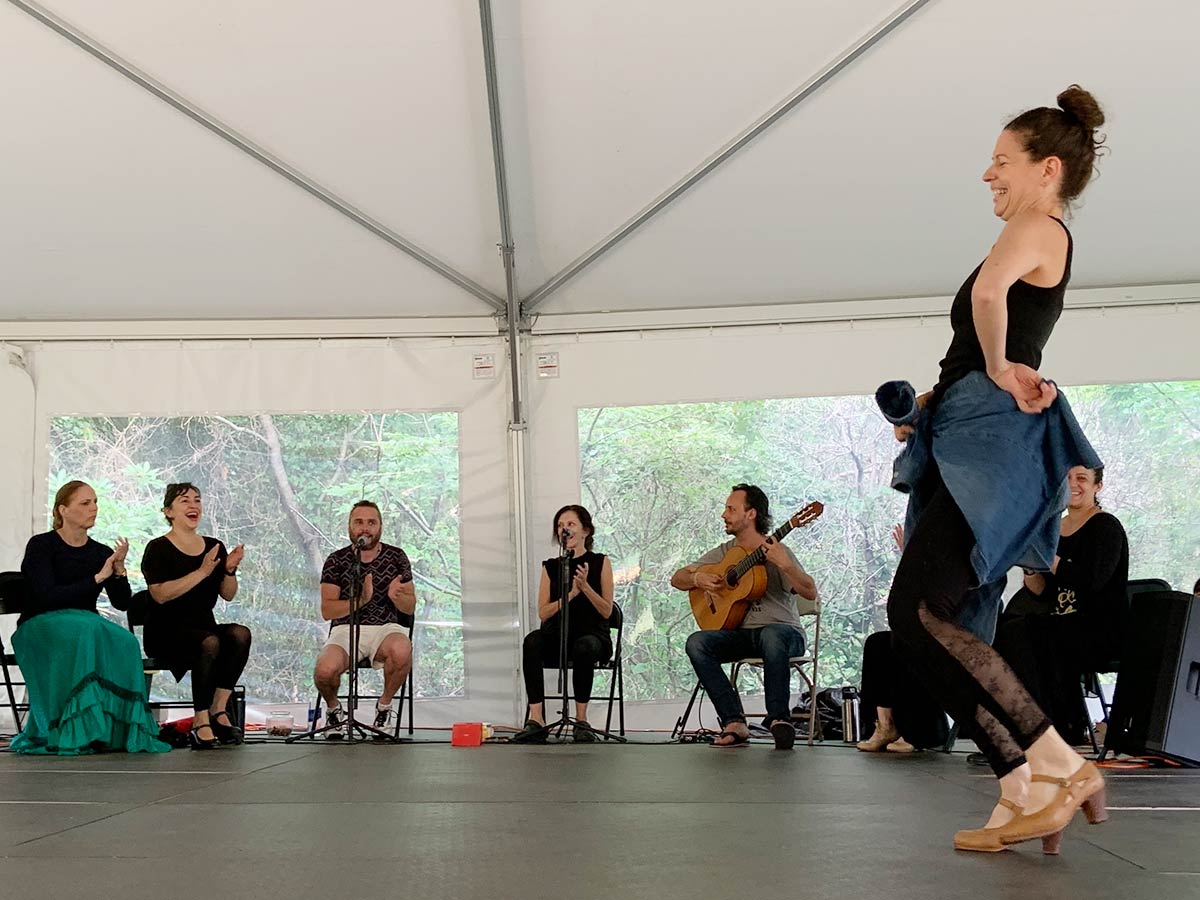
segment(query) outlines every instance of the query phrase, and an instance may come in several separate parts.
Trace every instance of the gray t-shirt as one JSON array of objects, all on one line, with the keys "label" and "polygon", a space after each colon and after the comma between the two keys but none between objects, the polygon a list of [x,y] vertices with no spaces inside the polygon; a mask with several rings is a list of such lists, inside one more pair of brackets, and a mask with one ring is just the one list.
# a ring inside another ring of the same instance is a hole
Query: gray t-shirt
[{"label": "gray t-shirt", "polygon": [[[794,595],[779,569],[768,561],[765,565],[767,573],[767,587],[763,596],[751,604],[740,628],[755,628],[770,624],[789,624],[803,631]],[[731,539],[706,553],[697,561],[696,565],[718,564],[735,544],[735,540]],[[799,562],[787,546],[782,546],[793,564],[800,566]]]}]

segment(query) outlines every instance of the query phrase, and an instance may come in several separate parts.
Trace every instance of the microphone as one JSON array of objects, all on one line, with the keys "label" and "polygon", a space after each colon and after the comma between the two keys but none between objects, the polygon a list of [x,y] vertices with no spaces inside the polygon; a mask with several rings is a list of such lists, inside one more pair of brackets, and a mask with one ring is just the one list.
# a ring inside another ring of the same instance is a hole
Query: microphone
[{"label": "microphone", "polygon": [[563,528],[560,532],[560,547],[565,550],[568,542],[573,535],[569,529]]},{"label": "microphone", "polygon": [[367,535],[360,535],[353,544],[359,549],[365,549],[371,541]]}]

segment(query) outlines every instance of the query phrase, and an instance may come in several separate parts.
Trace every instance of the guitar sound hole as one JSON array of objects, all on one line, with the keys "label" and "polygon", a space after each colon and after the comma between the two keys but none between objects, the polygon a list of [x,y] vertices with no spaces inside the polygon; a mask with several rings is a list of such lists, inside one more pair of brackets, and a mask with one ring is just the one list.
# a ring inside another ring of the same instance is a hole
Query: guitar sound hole
[{"label": "guitar sound hole", "polygon": [[732,588],[737,586],[739,580],[736,571],[732,569],[727,570],[725,579],[728,587]]}]

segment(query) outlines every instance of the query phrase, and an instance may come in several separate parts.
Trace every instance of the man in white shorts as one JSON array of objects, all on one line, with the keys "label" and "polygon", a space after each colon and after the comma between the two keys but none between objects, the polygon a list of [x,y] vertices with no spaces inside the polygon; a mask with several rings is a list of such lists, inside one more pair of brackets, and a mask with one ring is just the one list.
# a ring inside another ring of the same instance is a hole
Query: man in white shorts
[{"label": "man in white shorts", "polygon": [[410,562],[403,549],[381,542],[382,522],[378,505],[364,499],[355,504],[350,513],[348,529],[351,545],[336,551],[325,560],[321,578],[321,614],[331,625],[329,636],[318,658],[314,672],[314,681],[327,707],[326,724],[336,726],[325,732],[327,739],[341,739],[345,733],[346,715],[337,696],[342,676],[350,667],[350,600],[351,592],[355,545],[361,546],[363,579],[358,616],[360,627],[358,654],[360,660],[369,659],[373,668],[384,670],[384,688],[377,704],[373,726],[386,731],[391,727],[393,698],[408,676],[412,663],[412,651],[408,630],[413,621],[416,599]]}]

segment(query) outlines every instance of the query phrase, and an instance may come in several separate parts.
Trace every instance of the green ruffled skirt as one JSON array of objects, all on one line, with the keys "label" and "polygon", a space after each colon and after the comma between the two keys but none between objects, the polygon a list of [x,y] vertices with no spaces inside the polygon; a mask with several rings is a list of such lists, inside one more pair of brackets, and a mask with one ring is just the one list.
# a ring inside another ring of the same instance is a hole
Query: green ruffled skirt
[{"label": "green ruffled skirt", "polygon": [[26,683],[30,707],[23,732],[14,739],[10,747],[13,752],[58,755],[76,755],[100,751],[167,752],[171,747],[157,739],[159,729],[147,704],[141,651],[135,635],[91,612],[79,610],[59,610],[38,615],[21,625],[12,637],[13,648]]}]

